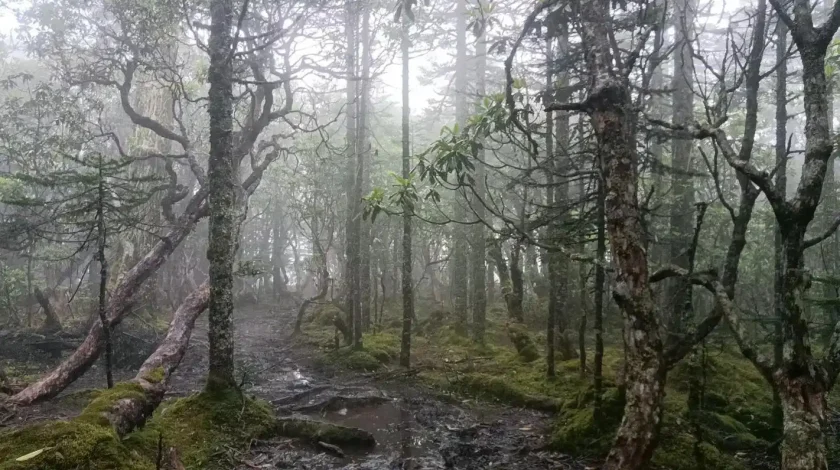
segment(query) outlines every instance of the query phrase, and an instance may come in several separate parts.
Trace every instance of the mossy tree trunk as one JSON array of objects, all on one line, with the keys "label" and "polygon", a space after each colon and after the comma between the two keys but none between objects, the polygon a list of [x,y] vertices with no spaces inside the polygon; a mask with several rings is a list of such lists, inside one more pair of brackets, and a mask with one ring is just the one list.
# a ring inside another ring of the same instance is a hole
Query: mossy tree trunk
[{"label": "mossy tree trunk", "polygon": [[234,376],[234,343],[233,304],[234,264],[237,229],[237,187],[239,183],[239,165],[233,154],[232,141],[233,112],[232,71],[233,40],[231,34],[233,23],[233,9],[231,0],[212,0],[210,4],[211,25],[209,43],[210,64],[208,74],[210,86],[208,108],[210,120],[210,155],[208,169],[209,201],[210,211],[208,253],[210,290],[209,311],[209,366],[207,382],[207,390],[233,388],[237,386]]},{"label": "mossy tree trunk", "polygon": [[[412,322],[414,315],[414,302],[412,268],[412,228],[411,221],[412,213],[411,208],[406,201],[402,208],[402,263],[401,278],[403,309],[400,358],[400,365],[407,368],[411,366],[411,348]],[[411,7],[407,1],[403,6],[401,21],[401,37],[400,41],[402,64],[402,177],[407,180],[410,176],[410,119],[409,96],[409,71],[410,49],[409,37],[410,21],[405,9]]]},{"label": "mossy tree trunk", "polygon": [[524,321],[524,313],[522,307],[522,278],[521,271],[519,267],[519,257],[521,250],[521,242],[514,242],[511,252],[509,264],[504,258],[501,241],[497,240],[492,242],[487,253],[495,263],[499,277],[502,290],[502,294],[506,304],[509,318],[514,322],[521,323]]},{"label": "mossy tree trunk", "polygon": [[604,187],[606,228],[616,266],[616,285],[613,292],[624,319],[623,335],[627,351],[625,370],[627,381],[626,403],[622,420],[604,466],[608,470],[632,470],[642,468],[648,464],[656,445],[663,408],[664,384],[667,369],[663,354],[663,347],[649,281],[647,252],[644,246],[644,234],[638,198],[638,165],[633,120],[633,108],[628,80],[615,66],[622,58],[613,56],[609,31],[610,4],[608,0],[593,0],[581,5],[581,33],[589,81],[588,97],[584,103],[552,103],[548,108],[584,111],[589,115],[598,144],[599,168]]},{"label": "mossy tree trunk", "polygon": [[105,361],[106,383],[108,388],[113,388],[113,351],[112,330],[107,317],[107,294],[108,264],[105,252],[107,240],[105,221],[105,203],[106,193],[102,169],[100,165],[97,192],[97,208],[95,217],[97,230],[97,258],[99,262],[100,269],[98,299],[98,315],[103,328],[103,336],[105,351]]},{"label": "mossy tree trunk", "polygon": [[[825,422],[826,396],[835,380],[840,360],[840,325],[835,326],[835,332],[825,359],[818,362],[811,348],[811,335],[803,306],[805,293],[810,286],[810,275],[804,270],[804,254],[806,249],[816,245],[832,235],[833,230],[811,239],[805,239],[807,228],[813,220],[822,193],[829,161],[833,152],[828,113],[828,91],[825,73],[825,56],[834,34],[840,26],[840,3],[836,4],[828,20],[820,27],[815,28],[810,5],[806,0],[794,0],[792,17],[788,14],[787,7],[776,0],[769,0],[780,19],[789,29],[799,52],[802,68],[804,109],[806,122],[804,162],[798,187],[792,199],[777,187],[766,172],[759,171],[755,167],[733,159],[725,152],[728,163],[763,192],[773,209],[778,225],[782,250],[781,255],[778,304],[782,350],[781,361],[765,357],[758,352],[734,307],[726,308],[724,312],[742,352],[776,388],[782,407],[784,427],[784,439],[782,445],[782,470],[823,470],[827,468],[827,455],[824,430]],[[726,145],[719,130],[716,139],[719,145]],[[763,30],[763,23],[755,28]]]},{"label": "mossy tree trunk", "polygon": [[358,70],[358,49],[359,43],[357,35],[358,23],[357,2],[349,0],[345,2],[345,34],[346,44],[345,57],[346,89],[346,177],[347,211],[345,225],[345,308],[354,348],[360,348],[362,336],[361,325],[360,262],[360,218],[359,214],[361,194],[361,166],[358,134],[359,130],[358,113],[359,99],[357,74]]},{"label": "mossy tree trunk", "polygon": [[[486,311],[488,299],[486,276],[487,270],[485,228],[483,223],[477,223],[472,226],[470,233],[470,277],[472,317],[472,333],[475,340],[480,343],[484,341],[486,318]],[[485,152],[482,139],[476,153],[475,178],[475,185],[471,205],[477,219],[482,221],[486,216],[485,202],[487,193],[486,183]],[[476,86],[477,108],[486,94],[486,53],[487,47],[485,30],[483,27],[476,40],[475,52],[476,68]]]},{"label": "mossy tree trunk", "polygon": [[[788,76],[787,59],[787,38],[788,32],[784,22],[778,21],[776,31],[776,52],[777,68],[776,72],[775,109],[776,128],[775,157],[776,172],[775,185],[776,191],[782,194],[786,194],[787,179],[787,124],[788,116],[786,107],[788,99],[787,94],[787,80]],[[774,316],[776,320],[774,326],[773,350],[775,363],[781,363],[783,359],[783,335],[781,322],[783,301],[782,285],[783,261],[783,248],[781,232],[777,221],[774,227]],[[774,391],[774,408],[773,412],[774,424],[780,431],[783,426],[783,413],[777,387],[773,387]]]}]

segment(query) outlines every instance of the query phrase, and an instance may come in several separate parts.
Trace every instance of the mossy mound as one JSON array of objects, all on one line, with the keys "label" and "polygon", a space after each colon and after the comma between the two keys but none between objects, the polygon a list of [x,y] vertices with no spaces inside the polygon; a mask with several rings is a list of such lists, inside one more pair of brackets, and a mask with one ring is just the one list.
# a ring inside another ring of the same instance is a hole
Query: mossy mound
[{"label": "mossy mound", "polygon": [[[383,365],[382,361],[364,349],[341,348],[324,353],[314,362],[316,366],[324,368],[330,368],[330,367],[362,372],[373,372],[379,370]],[[382,358],[390,361],[390,356]]]},{"label": "mossy mound", "polygon": [[[0,434],[0,469],[53,469],[57,470],[82,468],[94,470],[119,468],[128,470],[154,468],[153,459],[124,444],[112,428],[108,419],[108,414],[118,400],[127,398],[144,400],[145,396],[138,384],[131,383],[119,383],[113,388],[88,394],[94,397],[91,402],[77,418],[67,421],[46,422],[10,432]],[[25,456],[31,457],[19,460]]]},{"label": "mossy mound", "polygon": [[309,322],[315,325],[327,327],[332,327],[336,317],[342,315],[342,313],[336,306],[331,303],[323,303],[308,317]]},{"label": "mossy mound", "polygon": [[[122,443],[114,432],[109,427],[72,420],[51,422],[39,424],[11,432],[0,434],[0,469],[7,470],[39,469],[66,470],[81,468],[93,470],[111,470],[115,469],[138,470],[154,469],[153,460],[145,458]],[[40,453],[22,461],[16,460],[39,451]]]},{"label": "mossy mound", "polygon": [[400,351],[400,337],[396,334],[389,332],[379,332],[381,333],[367,334],[363,336],[363,340],[364,350],[380,362],[386,364],[398,360]]},{"label": "mossy mound", "polygon": [[235,390],[222,390],[210,392],[203,392],[166,404],[159,409],[144,430],[128,435],[124,443],[146,455],[156,455],[158,443],[161,436],[165,446],[178,448],[183,464],[188,468],[217,469],[232,468],[236,451],[244,449],[252,439],[272,431],[275,421],[273,411],[268,403],[247,397]]},{"label": "mossy mound", "polygon": [[547,396],[527,392],[504,378],[486,374],[477,373],[464,375],[457,378],[452,382],[450,387],[452,391],[484,399],[491,399],[518,406],[539,410],[553,412],[559,411],[563,406],[562,401]]},{"label": "mossy mound", "polygon": [[623,412],[624,400],[617,388],[611,387],[604,391],[601,398],[602,414],[601,422],[596,424],[592,402],[594,395],[590,388],[574,397],[570,397],[565,402],[565,406],[559,413],[556,426],[551,435],[550,446],[555,449],[573,453],[577,455],[591,457],[601,457],[605,455],[612,443]]}]

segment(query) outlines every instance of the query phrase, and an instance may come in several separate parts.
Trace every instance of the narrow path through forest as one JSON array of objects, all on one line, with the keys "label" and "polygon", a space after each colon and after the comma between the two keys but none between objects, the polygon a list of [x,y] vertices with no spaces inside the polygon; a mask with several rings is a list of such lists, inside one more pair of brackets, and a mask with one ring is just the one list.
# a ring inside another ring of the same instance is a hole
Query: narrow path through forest
[{"label": "narrow path through forest", "polygon": [[[465,400],[435,392],[396,370],[375,376],[324,370],[312,365],[318,352],[289,338],[296,309],[251,304],[236,309],[236,352],[237,368],[245,393],[271,402],[279,415],[297,415],[363,429],[373,434],[377,442],[375,449],[365,451],[313,446],[292,438],[255,442],[247,452],[230,449],[230,460],[238,462],[236,469],[502,469],[585,469],[585,463],[568,456],[541,450],[552,419],[547,414],[489,403]],[[104,374],[99,363],[55,400],[17,410],[17,415],[5,427],[23,426],[44,419],[69,418],[79,413],[89,399],[85,391],[104,387]],[[172,398],[188,395],[201,389],[207,371],[207,319],[203,315],[196,325],[188,351],[172,380],[168,396]],[[133,371],[117,370],[117,378],[132,377]]]},{"label": "narrow path through forest", "polygon": [[[376,436],[377,446],[372,451],[362,453],[343,448],[344,458],[336,452],[305,445],[291,438],[254,443],[250,451],[238,458],[238,469],[272,468],[321,469],[333,468],[356,469],[488,469],[584,469],[584,465],[567,456],[539,450],[546,428],[550,423],[549,416],[527,410],[463,401],[446,397],[404,379],[383,380],[372,377],[320,371],[311,366],[314,352],[302,347],[295,348],[289,339],[294,311],[263,306],[250,306],[237,309],[237,361],[246,392],[273,403],[280,414],[300,414],[366,430]],[[207,360],[205,320],[197,327],[192,345],[175,378],[172,389],[173,394],[185,394],[198,389],[202,384]]]}]

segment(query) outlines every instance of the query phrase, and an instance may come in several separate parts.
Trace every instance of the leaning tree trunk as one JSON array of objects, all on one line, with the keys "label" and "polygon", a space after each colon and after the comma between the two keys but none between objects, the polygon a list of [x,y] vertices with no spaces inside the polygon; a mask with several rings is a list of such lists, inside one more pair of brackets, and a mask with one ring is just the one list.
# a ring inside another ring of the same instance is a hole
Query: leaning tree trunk
[{"label": "leaning tree trunk", "polygon": [[[165,236],[136,264],[123,276],[122,280],[111,293],[107,310],[109,323],[113,328],[120,323],[129,309],[136,294],[144,282],[156,272],[174,250],[190,233],[199,219],[206,215],[205,192],[201,191],[192,201],[193,209],[188,211],[174,228]],[[51,372],[8,399],[18,405],[25,406],[54,397],[89,369],[97,359],[102,350],[103,331],[101,322],[97,320],[91,327],[86,338],[73,354]]]},{"label": "leaning tree trunk", "polygon": [[186,351],[196,319],[208,306],[210,295],[209,284],[205,282],[189,295],[185,299],[176,311],[171,322],[166,336],[157,348],[146,360],[131,383],[141,387],[143,395],[132,395],[118,401],[104,417],[110,422],[119,436],[125,436],[134,429],[142,426],[161,402],[168,387],[169,380],[181,361]]}]

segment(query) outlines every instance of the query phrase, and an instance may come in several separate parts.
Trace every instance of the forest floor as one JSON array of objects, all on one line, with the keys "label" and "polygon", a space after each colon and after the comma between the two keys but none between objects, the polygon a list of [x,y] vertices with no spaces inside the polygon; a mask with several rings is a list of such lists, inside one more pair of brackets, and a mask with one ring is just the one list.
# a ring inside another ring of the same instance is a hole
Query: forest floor
[{"label": "forest floor", "polygon": [[[457,399],[402,376],[398,372],[354,373],[318,366],[320,352],[305,343],[290,339],[295,311],[258,305],[238,307],[236,314],[236,359],[245,392],[272,403],[280,415],[300,415],[369,431],[378,440],[375,449],[366,452],[309,445],[298,440],[281,438],[255,442],[245,451],[231,449],[228,458],[239,463],[236,469],[288,468],[305,469],[484,469],[488,468],[511,469],[585,469],[587,462],[544,449],[552,422],[551,414],[483,402]],[[0,416],[0,430],[28,425],[41,420],[70,418],[80,413],[89,400],[87,392],[104,386],[103,372],[97,365],[57,398],[39,405],[16,410],[14,415]],[[174,398],[188,395],[202,388],[207,366],[206,316],[201,318],[196,326],[188,352],[172,380],[169,395]],[[134,376],[131,370],[121,370],[116,373],[118,379]],[[30,360],[27,372],[33,376],[38,373]]]}]

